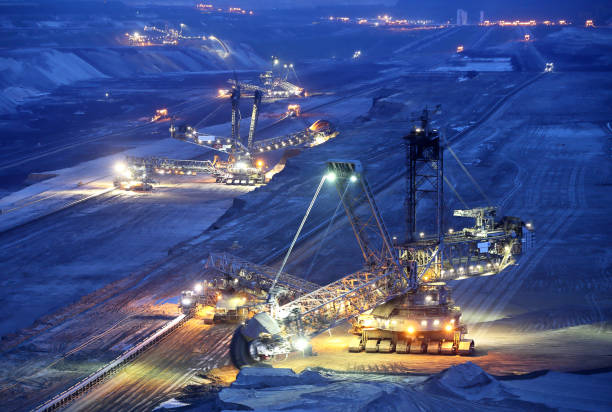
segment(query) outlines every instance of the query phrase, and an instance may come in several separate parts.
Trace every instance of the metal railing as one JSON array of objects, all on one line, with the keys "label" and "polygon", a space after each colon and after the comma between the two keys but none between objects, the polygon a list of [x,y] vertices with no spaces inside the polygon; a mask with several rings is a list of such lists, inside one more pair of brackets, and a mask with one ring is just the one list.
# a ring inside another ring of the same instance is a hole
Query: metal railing
[{"label": "metal railing", "polygon": [[148,337],[109,363],[87,377],[34,409],[35,412],[43,412],[55,410],[64,406],[102,381],[124,364],[132,360],[141,353],[183,324],[188,318],[186,314],[181,314]]},{"label": "metal railing", "polygon": [[[234,278],[243,279],[256,282],[261,288],[266,289],[271,286],[277,274],[277,270],[268,266],[255,264],[243,259],[227,253],[211,253],[206,263],[206,267],[216,269]],[[305,280],[296,276],[283,272],[279,276],[277,283],[282,286],[300,294],[304,294],[312,292],[320,288],[320,285]]]}]

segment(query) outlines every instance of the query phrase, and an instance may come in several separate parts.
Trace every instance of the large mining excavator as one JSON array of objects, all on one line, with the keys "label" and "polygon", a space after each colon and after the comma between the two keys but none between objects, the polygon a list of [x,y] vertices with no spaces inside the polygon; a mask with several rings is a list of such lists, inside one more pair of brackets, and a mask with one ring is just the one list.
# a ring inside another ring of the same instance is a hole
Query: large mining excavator
[{"label": "large mining excavator", "polygon": [[[228,155],[227,161],[222,161],[217,154],[213,161],[182,160],[159,157],[135,157],[129,156],[115,165],[114,183],[115,187],[127,190],[152,190],[156,175],[184,175],[193,176],[203,174],[212,175],[217,183],[223,183],[229,185],[259,185],[266,183],[265,165],[263,159],[256,159],[256,155],[265,152],[283,149],[312,147],[325,142],[338,134],[327,120],[318,120],[304,130],[283,136],[255,141],[255,136],[262,99],[262,92],[255,90],[250,124],[247,141],[242,143],[240,135],[240,88],[235,88],[231,95],[231,137],[223,138],[200,133],[193,127],[185,125],[177,126],[172,118],[170,129],[171,137],[180,140],[195,144]],[[274,174],[276,170],[270,170],[268,176]]]},{"label": "large mining excavator", "polygon": [[[348,320],[353,320],[351,331],[355,336],[349,347],[350,351],[447,354],[470,355],[474,350],[474,342],[466,337],[467,327],[461,323],[461,310],[454,305],[445,281],[470,277],[496,274],[508,267],[532,242],[532,231],[529,225],[514,216],[495,220],[496,209],[492,207],[455,211],[455,216],[475,218],[475,226],[445,234],[442,229],[443,209],[443,142],[438,130],[431,127],[427,109],[420,122],[405,139],[407,154],[406,238],[400,243],[389,236],[360,161],[332,160],[327,162],[327,173],[321,180],[292,244],[299,238],[301,230],[325,182],[334,183],[364,259],[364,269],[306,293],[298,291],[292,300],[279,302],[279,280],[292,247],[288,251],[283,263],[268,288],[268,297],[257,313],[236,330],[231,343],[230,353],[234,364],[238,367],[270,359],[274,356],[308,348],[310,338]],[[260,269],[239,259],[225,256],[223,265],[212,261],[211,265],[229,276],[235,276],[248,266],[251,278],[258,275]],[[417,226],[417,209],[418,205],[435,212]],[[423,229],[429,222],[430,230]]]},{"label": "large mining excavator", "polygon": [[216,181],[220,183],[246,185],[254,185],[266,183],[266,179],[263,167],[263,161],[255,158],[260,153],[294,147],[312,147],[325,142],[339,134],[333,127],[330,122],[323,120],[318,120],[304,130],[277,137],[254,141],[262,99],[264,93],[259,89],[254,89],[252,112],[247,141],[243,143],[240,136],[240,108],[241,86],[237,82],[231,93],[231,137],[217,137],[200,133],[193,127],[184,125],[179,127],[172,123],[170,129],[171,137],[204,147],[228,155],[228,161],[217,165]]}]

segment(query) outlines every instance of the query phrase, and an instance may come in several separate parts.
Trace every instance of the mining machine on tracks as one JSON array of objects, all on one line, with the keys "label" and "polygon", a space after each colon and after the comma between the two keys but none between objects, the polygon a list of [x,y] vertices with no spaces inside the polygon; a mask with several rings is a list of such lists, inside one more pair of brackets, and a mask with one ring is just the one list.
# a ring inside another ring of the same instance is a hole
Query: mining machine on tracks
[{"label": "mining machine on tracks", "polygon": [[[474,350],[474,341],[466,337],[468,327],[461,322],[461,310],[452,302],[450,289],[444,282],[451,280],[496,274],[510,266],[533,242],[533,227],[516,217],[495,218],[497,208],[489,207],[455,211],[455,216],[475,218],[475,226],[445,234],[442,229],[443,210],[443,158],[444,144],[439,131],[431,127],[429,110],[425,110],[418,125],[405,137],[407,176],[406,215],[406,238],[400,242],[390,237],[360,162],[353,160],[331,160],[326,163],[327,173],[321,180],[302,223],[306,220],[325,182],[334,183],[362,254],[365,268],[329,284],[307,292],[298,290],[294,299],[283,302],[277,300],[283,264],[271,284],[269,275],[264,278],[268,285],[268,297],[265,304],[260,304],[259,311],[236,330],[231,343],[230,353],[233,363],[238,367],[268,360],[278,355],[285,355],[293,351],[308,350],[311,338],[346,321],[351,321],[354,337],[349,346],[349,351],[445,354],[470,355]],[[233,278],[242,273],[249,273],[251,278],[259,277],[259,267],[240,259],[225,255],[208,261],[209,265]],[[434,216],[429,216],[430,232],[417,231],[417,205],[427,201],[427,210],[435,210]],[[293,239],[298,239],[303,223]],[[284,262],[291,252],[290,247]]]}]

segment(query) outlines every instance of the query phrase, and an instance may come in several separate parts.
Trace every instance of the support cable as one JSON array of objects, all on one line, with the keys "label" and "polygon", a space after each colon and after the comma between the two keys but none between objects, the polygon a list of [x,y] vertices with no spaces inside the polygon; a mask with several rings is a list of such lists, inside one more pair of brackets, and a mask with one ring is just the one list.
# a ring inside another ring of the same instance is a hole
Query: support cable
[{"label": "support cable", "polygon": [[212,116],[218,112],[219,110],[225,106],[225,104],[221,104],[214,110],[197,123],[193,128],[197,130],[198,127],[204,123]]},{"label": "support cable", "polygon": [[486,201],[487,201],[490,207],[494,204],[489,197],[485,193],[481,187],[474,178],[469,172],[463,163],[462,163],[448,143],[447,141],[446,148],[457,162],[464,172],[468,177]]},{"label": "support cable", "polygon": [[449,187],[458,199],[461,202],[465,209],[469,209],[469,207],[462,197],[460,195],[453,186],[449,180],[446,176],[443,176],[444,182],[446,182]]},{"label": "support cable", "polygon": [[295,68],[291,68],[294,74],[297,81],[297,85],[300,86],[301,82],[298,76],[296,70],[295,72]]},{"label": "support cable", "polygon": [[319,255],[323,245],[329,233],[330,229],[333,224],[336,217],[343,203],[343,200],[350,185],[346,185],[345,189],[332,216],[320,242],[319,243],[317,250],[303,279],[309,279],[312,270],[317,259]]},{"label": "support cable", "polygon": [[271,287],[268,294],[267,303],[273,303],[272,300],[274,296],[274,290],[276,286],[278,279],[284,268],[288,259],[305,223],[327,177],[326,175],[321,178],[321,180],[305,214],[297,231],[286,254],[284,259],[275,277]]}]

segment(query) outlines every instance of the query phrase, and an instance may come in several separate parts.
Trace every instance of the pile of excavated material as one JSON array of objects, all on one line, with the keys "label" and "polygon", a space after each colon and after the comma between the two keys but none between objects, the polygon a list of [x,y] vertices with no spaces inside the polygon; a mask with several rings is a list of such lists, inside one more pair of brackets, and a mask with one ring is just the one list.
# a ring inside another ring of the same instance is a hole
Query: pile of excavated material
[{"label": "pile of excavated material", "polygon": [[[181,410],[221,410],[225,411],[244,410],[265,411],[280,410],[303,411],[371,411],[384,412],[412,410],[444,410],[466,411],[481,410],[485,411],[550,410],[559,408],[571,410],[604,411],[612,404],[612,393],[604,389],[612,376],[612,372],[593,374],[588,376],[568,373],[544,372],[524,376],[497,378],[487,373],[476,364],[465,362],[430,376],[416,375],[392,375],[341,373],[325,370],[306,370],[298,374],[289,369],[262,367],[248,367],[241,370],[232,385],[217,392],[213,403],[209,396],[204,404],[195,399],[189,399],[190,407],[180,402]],[[157,409],[174,409],[170,404],[162,405]]]}]

